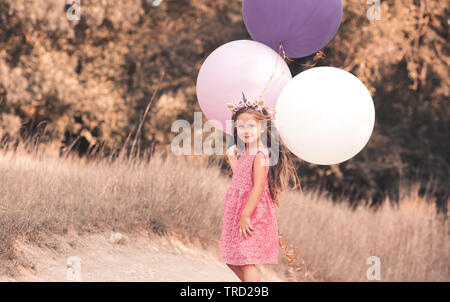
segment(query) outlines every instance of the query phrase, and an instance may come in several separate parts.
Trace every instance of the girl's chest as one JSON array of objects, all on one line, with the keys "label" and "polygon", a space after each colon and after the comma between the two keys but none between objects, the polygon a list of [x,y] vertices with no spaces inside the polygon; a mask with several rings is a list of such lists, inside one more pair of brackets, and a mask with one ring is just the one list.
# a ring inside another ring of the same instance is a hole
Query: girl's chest
[{"label": "girl's chest", "polygon": [[238,179],[247,178],[251,176],[252,170],[252,165],[253,161],[251,160],[251,156],[245,155],[241,155],[238,159],[238,160],[234,169],[232,179]]},{"label": "girl's chest", "polygon": [[246,166],[247,168],[251,161],[251,156],[243,154],[244,155],[240,155],[237,162],[235,171],[236,170],[240,170],[245,169]]}]

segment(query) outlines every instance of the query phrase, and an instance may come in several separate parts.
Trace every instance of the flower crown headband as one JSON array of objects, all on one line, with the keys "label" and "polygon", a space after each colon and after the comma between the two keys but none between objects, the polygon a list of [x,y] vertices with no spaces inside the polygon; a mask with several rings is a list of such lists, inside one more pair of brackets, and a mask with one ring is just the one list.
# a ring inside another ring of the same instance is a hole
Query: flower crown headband
[{"label": "flower crown headband", "polygon": [[[262,113],[263,106],[264,104],[264,100],[262,99],[258,101],[257,100],[251,101],[247,100],[243,92],[242,93],[242,100],[241,100],[237,103],[226,103],[226,107],[234,114],[235,113],[239,110],[246,107],[254,109]],[[275,111],[275,109],[267,108],[266,108],[269,113],[272,117],[274,117]]]}]

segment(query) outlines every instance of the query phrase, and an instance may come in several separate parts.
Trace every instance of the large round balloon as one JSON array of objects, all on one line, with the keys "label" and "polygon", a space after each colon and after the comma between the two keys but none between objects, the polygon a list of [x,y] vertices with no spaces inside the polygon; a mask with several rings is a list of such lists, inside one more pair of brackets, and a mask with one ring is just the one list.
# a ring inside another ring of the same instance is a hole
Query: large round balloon
[{"label": "large round balloon", "polygon": [[226,107],[226,103],[236,103],[242,99],[242,92],[248,101],[256,100],[265,91],[263,97],[265,106],[274,107],[283,87],[292,77],[289,68],[283,59],[271,48],[261,43],[250,40],[238,40],[224,44],[211,53],[204,62],[199,72],[196,85],[197,96],[201,109],[208,120],[217,128],[228,134],[232,134],[231,128],[227,127],[226,121],[231,119],[231,111]]},{"label": "large round balloon", "polygon": [[254,40],[261,42],[278,51],[281,41],[285,50],[286,56],[293,58],[308,56],[318,51],[327,45],[332,39],[338,30],[342,16],[342,4],[341,0],[244,0],[242,9],[243,13],[244,22],[248,31]]},{"label": "large round balloon", "polygon": [[284,88],[278,100],[276,107],[276,118],[275,125],[279,130],[280,136],[290,151],[302,159],[313,164],[328,165],[340,163],[351,158],[361,151],[368,141],[373,131],[375,119],[375,111],[372,97],[363,83],[352,74],[339,68],[329,67],[317,67],[302,72],[293,78]]}]

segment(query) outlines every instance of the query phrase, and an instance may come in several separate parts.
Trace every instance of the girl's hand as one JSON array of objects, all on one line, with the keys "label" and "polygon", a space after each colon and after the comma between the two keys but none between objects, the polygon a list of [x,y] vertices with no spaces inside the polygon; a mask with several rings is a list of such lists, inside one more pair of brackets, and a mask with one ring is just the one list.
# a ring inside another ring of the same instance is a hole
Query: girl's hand
[{"label": "girl's hand", "polygon": [[234,155],[234,158],[237,154],[237,147],[236,145],[232,145],[234,146],[229,147],[226,152],[227,156],[229,157],[233,157]]},{"label": "girl's hand", "polygon": [[236,145],[233,145],[226,150],[226,158],[228,163],[233,171],[234,171],[234,169],[238,160],[237,157],[237,149]]},{"label": "girl's hand", "polygon": [[251,227],[250,217],[245,215],[242,215],[238,225],[239,227],[239,233],[240,237],[243,236],[244,236],[245,239],[247,239],[247,232],[250,236],[251,234],[250,228],[253,232],[254,229],[252,225]]}]

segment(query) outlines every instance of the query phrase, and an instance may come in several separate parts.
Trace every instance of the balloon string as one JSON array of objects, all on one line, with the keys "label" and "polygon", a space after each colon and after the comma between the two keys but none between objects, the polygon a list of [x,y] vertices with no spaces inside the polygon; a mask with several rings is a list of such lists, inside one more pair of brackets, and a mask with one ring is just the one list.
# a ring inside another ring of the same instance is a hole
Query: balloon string
[{"label": "balloon string", "polygon": [[300,249],[294,245],[287,242],[286,237],[278,231],[279,245],[283,250],[288,261],[287,260],[289,266],[288,270],[289,274],[286,278],[287,281],[291,281],[295,279],[294,273],[298,271],[303,270],[304,274],[303,278],[305,279],[309,276],[309,272],[303,258],[297,258],[300,254]]},{"label": "balloon string", "polygon": [[[295,63],[295,64],[308,67],[313,67],[317,64],[318,60],[324,57],[325,55],[323,51],[318,51],[313,59],[314,63],[312,65],[310,64],[303,64],[295,61],[286,56],[284,47],[282,42],[280,42],[279,50],[278,52],[279,56],[283,58],[283,60]],[[262,92],[258,98],[259,102],[268,91],[269,86],[277,70],[278,66],[279,57],[277,55],[277,57],[274,70],[265,87]],[[285,71],[283,71],[278,78],[273,84],[278,83],[282,76],[284,75]]]},{"label": "balloon string", "polygon": [[[296,258],[300,253],[299,248],[292,244],[289,244],[285,238],[285,236],[278,232],[279,241],[279,245],[284,251],[287,261],[288,265],[290,266],[288,270],[289,274],[286,278],[286,281],[290,281],[295,280],[294,272],[304,269],[304,279],[308,278],[309,272],[303,258]],[[296,178],[298,185],[300,193],[303,194],[301,184],[296,170],[294,170],[294,174]]]},{"label": "balloon string", "polygon": [[[264,89],[258,98],[258,101],[260,101],[265,93],[266,93],[270,83],[272,80],[276,72],[278,66],[279,56],[277,56],[274,70],[266,85]],[[281,77],[284,73],[284,70],[283,72],[280,76],[277,81],[278,82]]]},{"label": "balloon string", "polygon": [[325,55],[326,54],[322,51],[317,52],[314,57],[313,59],[314,63],[312,65],[308,64],[303,64],[295,61],[286,56],[283,44],[284,43],[280,42],[279,52],[281,52],[281,54],[280,54],[283,58],[283,59],[294,63],[302,66],[313,67],[317,64],[318,60],[324,57]]}]

